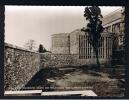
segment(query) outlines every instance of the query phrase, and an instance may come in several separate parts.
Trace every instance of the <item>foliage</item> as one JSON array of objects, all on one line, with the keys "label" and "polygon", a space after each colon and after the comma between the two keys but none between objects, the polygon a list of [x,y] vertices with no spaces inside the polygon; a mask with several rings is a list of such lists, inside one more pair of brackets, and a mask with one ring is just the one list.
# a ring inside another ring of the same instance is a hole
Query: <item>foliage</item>
[{"label": "foliage", "polygon": [[86,7],[84,12],[84,16],[88,22],[87,27],[82,29],[82,31],[84,31],[86,35],[88,33],[90,40],[89,41],[93,48],[96,55],[96,59],[98,67],[99,67],[100,63],[99,65],[98,52],[98,50],[100,46],[100,40],[102,31],[103,33],[103,28],[101,18],[103,17],[101,13],[101,9],[97,6],[94,6],[90,7]]},{"label": "foliage", "polygon": [[38,52],[42,53],[47,52],[47,51],[41,43],[39,46]]}]

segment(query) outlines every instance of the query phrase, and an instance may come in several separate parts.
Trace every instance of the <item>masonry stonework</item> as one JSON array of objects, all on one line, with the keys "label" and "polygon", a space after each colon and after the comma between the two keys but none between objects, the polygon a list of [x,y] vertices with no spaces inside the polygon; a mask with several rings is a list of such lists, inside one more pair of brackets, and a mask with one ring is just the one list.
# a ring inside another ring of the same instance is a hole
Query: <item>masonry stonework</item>
[{"label": "masonry stonework", "polygon": [[[59,54],[47,53],[43,53],[40,55],[41,57],[40,61],[41,59],[41,69],[44,68],[48,68],[48,67],[52,68],[65,67],[76,66],[80,67],[78,66],[89,65],[96,64],[96,58],[88,59],[79,59],[79,55],[77,54]],[[108,59],[99,59],[101,64],[104,64],[109,63],[110,60]]]},{"label": "masonry stonework", "polygon": [[67,33],[58,33],[60,34],[56,34],[52,35],[52,46],[51,51],[55,54],[69,54],[69,34]]},{"label": "masonry stonework", "polygon": [[[88,38],[87,34],[86,34],[79,29],[76,30],[70,33],[64,33],[56,34],[52,35],[52,44],[51,53],[45,52],[47,53],[38,53],[33,51],[29,51],[22,48],[7,44],[5,44],[5,57],[4,76],[4,81],[5,79],[4,86],[5,90],[19,90],[27,84],[28,82],[40,69],[48,67],[56,67],[75,66],[79,66],[91,64],[96,64],[96,59],[95,57],[92,49],[88,42],[87,42],[89,38]],[[105,63],[109,63],[112,59],[112,48],[114,43],[113,38],[111,32],[124,36],[124,33],[121,34],[122,26],[123,28],[123,23],[121,17],[121,11],[117,11],[112,14],[105,17],[104,16],[103,22],[103,26],[105,29],[102,35],[103,40],[102,45],[100,48],[99,58],[100,64]]]},{"label": "masonry stonework", "polygon": [[[70,55],[75,54],[79,55],[79,56],[78,60],[83,59],[90,59],[95,58],[95,53],[93,49],[93,48],[89,42],[90,39],[88,33],[87,34],[83,32],[79,29],[76,30],[68,34],[67,35],[62,33],[63,34],[54,34],[54,36],[52,36],[52,51],[50,51],[54,54],[68,54]],[[99,49],[99,58],[102,59],[111,59],[113,42],[113,35],[115,34],[107,32],[103,32],[102,34],[101,32],[101,45]]]},{"label": "masonry stonework", "polygon": [[41,64],[42,68],[51,67],[52,68],[57,67],[61,67],[70,66],[72,62],[72,56],[68,54],[58,54],[46,53],[42,53],[41,56]]},{"label": "masonry stonework", "polygon": [[26,85],[31,78],[39,71],[40,67],[40,54],[35,52],[25,50],[19,47],[14,46],[9,44],[5,44],[5,59],[4,76],[4,81],[5,79],[4,85],[5,90],[19,90]]},{"label": "masonry stonework", "polygon": [[68,35],[70,35],[70,54],[78,54],[79,52],[79,34],[85,34],[85,33],[80,31],[80,29],[76,29],[76,30],[72,32]]}]

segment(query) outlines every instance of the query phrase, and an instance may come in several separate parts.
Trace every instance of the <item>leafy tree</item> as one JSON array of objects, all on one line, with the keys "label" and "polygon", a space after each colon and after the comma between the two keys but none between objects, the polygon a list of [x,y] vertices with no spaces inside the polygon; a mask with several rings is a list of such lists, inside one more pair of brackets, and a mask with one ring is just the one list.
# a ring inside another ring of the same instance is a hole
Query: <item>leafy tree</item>
[{"label": "leafy tree", "polygon": [[36,44],[34,40],[28,40],[28,42],[23,46],[27,49],[30,50],[34,50],[36,46]]},{"label": "leafy tree", "polygon": [[47,52],[47,51],[41,43],[39,46],[38,52],[39,51],[41,53]]},{"label": "leafy tree", "polygon": [[100,40],[102,31],[103,33],[103,28],[101,18],[103,17],[101,13],[101,9],[97,6],[93,6],[89,7],[86,7],[84,12],[84,16],[88,22],[87,27],[88,28],[84,28],[81,30],[85,32],[86,35],[88,33],[90,39],[89,42],[92,46],[96,56],[96,60],[98,67],[99,70],[100,66],[98,55],[98,51],[100,46]]}]

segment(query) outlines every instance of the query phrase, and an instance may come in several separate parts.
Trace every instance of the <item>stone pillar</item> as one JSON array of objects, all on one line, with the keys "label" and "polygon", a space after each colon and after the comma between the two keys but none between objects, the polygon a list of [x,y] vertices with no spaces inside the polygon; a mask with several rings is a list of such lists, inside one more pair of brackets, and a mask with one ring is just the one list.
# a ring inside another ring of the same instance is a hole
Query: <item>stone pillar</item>
[{"label": "stone pillar", "polygon": [[107,40],[106,42],[106,37],[104,37],[104,59],[106,59],[106,44]]}]

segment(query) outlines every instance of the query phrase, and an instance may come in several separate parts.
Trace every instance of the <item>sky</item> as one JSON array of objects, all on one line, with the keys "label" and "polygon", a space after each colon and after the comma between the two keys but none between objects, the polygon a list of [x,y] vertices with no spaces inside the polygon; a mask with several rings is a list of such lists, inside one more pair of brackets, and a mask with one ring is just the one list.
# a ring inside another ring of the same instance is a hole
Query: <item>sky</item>
[{"label": "sky", "polygon": [[[63,33],[69,33],[77,29],[81,29],[82,27],[86,26],[86,21],[83,15],[84,15],[84,6],[5,6],[5,42],[8,43],[22,47],[24,47],[25,43],[29,40],[35,40],[36,45],[36,49],[38,48],[39,44],[41,44],[48,50],[50,50],[51,46],[51,36],[52,34]],[[118,9],[122,9],[121,8],[120,6],[100,6],[101,10],[103,16],[107,15],[112,12]]]}]

